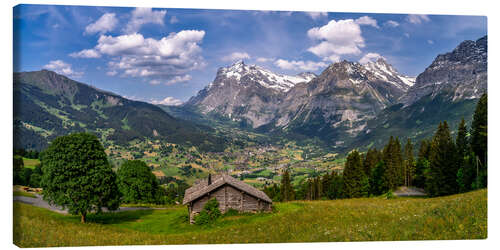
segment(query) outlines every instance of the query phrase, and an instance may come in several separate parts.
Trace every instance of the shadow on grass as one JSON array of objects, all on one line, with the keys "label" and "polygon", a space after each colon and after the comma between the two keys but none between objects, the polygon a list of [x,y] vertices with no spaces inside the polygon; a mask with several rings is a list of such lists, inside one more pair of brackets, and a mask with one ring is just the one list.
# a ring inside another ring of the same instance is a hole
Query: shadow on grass
[{"label": "shadow on grass", "polygon": [[[129,222],[137,221],[153,213],[153,210],[149,209],[147,210],[124,211],[122,212],[108,212],[97,214],[89,214],[86,219],[88,223],[105,224],[116,224],[116,225]],[[80,216],[74,215],[69,216],[65,216],[65,220],[76,222],[80,222]]]}]

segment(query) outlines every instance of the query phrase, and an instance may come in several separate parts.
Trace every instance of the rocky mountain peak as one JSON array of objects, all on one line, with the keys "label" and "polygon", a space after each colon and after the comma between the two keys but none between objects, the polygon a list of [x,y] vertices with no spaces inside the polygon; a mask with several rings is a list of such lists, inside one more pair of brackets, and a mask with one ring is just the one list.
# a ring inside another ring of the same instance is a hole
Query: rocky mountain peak
[{"label": "rocky mountain peak", "polygon": [[486,90],[487,80],[487,37],[485,36],[475,41],[468,40],[459,44],[453,51],[438,55],[429,67],[416,78],[416,82],[401,99],[400,102],[407,106],[415,102],[424,96],[430,95],[434,97],[439,94],[445,93],[452,101],[467,99],[472,99],[479,98],[482,93]]}]

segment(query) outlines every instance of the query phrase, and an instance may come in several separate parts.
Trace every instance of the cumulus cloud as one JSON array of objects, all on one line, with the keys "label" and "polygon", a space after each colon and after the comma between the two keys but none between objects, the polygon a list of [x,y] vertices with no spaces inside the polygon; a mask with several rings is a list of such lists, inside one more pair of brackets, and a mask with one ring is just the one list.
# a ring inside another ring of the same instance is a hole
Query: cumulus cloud
[{"label": "cumulus cloud", "polygon": [[379,27],[376,20],[368,16],[363,16],[355,20],[356,23],[360,25],[366,25],[371,26],[376,28],[380,28]]},{"label": "cumulus cloud", "polygon": [[59,74],[61,74],[69,77],[78,78],[82,76],[84,72],[77,72],[73,70],[71,65],[61,60],[55,60],[51,61],[42,67],[45,69],[51,70]]},{"label": "cumulus cloud", "polygon": [[97,21],[86,26],[84,34],[92,34],[99,33],[103,34],[107,32],[112,31],[118,23],[118,19],[116,17],[115,13],[106,13],[100,17]]},{"label": "cumulus cloud", "polygon": [[315,71],[319,69],[327,66],[327,64],[323,62],[303,61],[296,61],[294,60],[290,61],[282,59],[277,59],[274,63],[276,66],[282,69],[288,70],[299,71]]},{"label": "cumulus cloud", "polygon": [[314,20],[316,20],[324,17],[328,17],[328,13],[326,12],[305,12],[305,14],[312,18]]},{"label": "cumulus cloud", "polygon": [[155,11],[150,8],[138,7],[132,11],[132,16],[130,20],[127,24],[125,28],[125,32],[130,34],[137,32],[145,24],[151,23],[154,24],[164,25],[164,18],[167,12],[166,10]]},{"label": "cumulus cloud", "polygon": [[100,53],[93,49],[85,49],[83,50],[78,52],[74,52],[68,55],[75,58],[99,58],[101,57]]},{"label": "cumulus cloud", "polygon": [[366,53],[359,61],[359,63],[363,64],[367,64],[366,63],[378,60],[380,58],[385,59],[384,57],[377,53]]},{"label": "cumulus cloud", "polygon": [[399,26],[399,23],[395,21],[391,20],[390,20],[386,22],[385,21],[384,25],[390,27],[394,27],[392,28],[397,27]]},{"label": "cumulus cloud", "polygon": [[250,58],[250,55],[248,53],[244,52],[234,52],[229,55],[222,57],[222,60],[225,61],[235,61],[239,60],[248,59]]},{"label": "cumulus cloud", "polygon": [[173,97],[167,97],[162,100],[152,100],[151,103],[156,105],[160,104],[172,106],[177,106],[182,104],[183,102],[180,100]]},{"label": "cumulus cloud", "polygon": [[167,80],[171,80],[178,76],[183,75],[192,70],[199,69],[206,65],[201,54],[202,50],[200,46],[206,32],[197,30],[184,30],[177,33],[172,33],[167,36],[157,40],[153,38],[146,38],[141,34],[136,33],[118,36],[111,36],[103,35],[99,38],[94,50],[103,55],[107,55],[113,58],[108,63],[110,72],[120,72],[121,76],[159,78]]},{"label": "cumulus cloud", "polygon": [[360,54],[361,52],[360,48],[365,47],[364,39],[359,24],[352,19],[347,19],[338,21],[332,20],[327,24],[321,27],[315,27],[308,30],[307,34],[309,38],[319,41],[319,44],[309,48],[308,51],[320,57],[324,60],[335,61],[339,60],[339,55],[350,54]]},{"label": "cumulus cloud", "polygon": [[413,24],[421,24],[421,23],[430,21],[430,18],[426,15],[413,14],[409,14],[406,19],[409,22]]}]

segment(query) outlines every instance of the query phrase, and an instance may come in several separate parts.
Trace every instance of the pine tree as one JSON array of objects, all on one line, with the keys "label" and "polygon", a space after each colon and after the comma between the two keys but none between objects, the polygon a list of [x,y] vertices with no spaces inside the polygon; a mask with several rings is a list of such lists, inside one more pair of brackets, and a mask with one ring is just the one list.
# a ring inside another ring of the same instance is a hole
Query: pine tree
[{"label": "pine tree", "polygon": [[465,124],[465,120],[462,118],[461,122],[458,129],[456,141],[457,153],[457,161],[459,168],[457,175],[457,183],[459,187],[459,192],[466,192],[472,189],[472,185],[476,176],[474,162],[475,158],[471,151],[469,142],[467,136],[467,128]]},{"label": "pine tree", "polygon": [[425,186],[426,176],[428,171],[429,165],[430,143],[428,140],[423,139],[420,143],[420,144],[417,161],[415,165],[415,177],[413,181],[413,185],[420,188],[425,188]]},{"label": "pine tree", "polygon": [[472,150],[477,157],[475,166],[476,164],[477,179],[474,184],[475,188],[481,188],[487,186],[487,95],[485,92],[481,97],[477,105],[473,118],[471,129],[471,142],[470,142]]},{"label": "pine tree", "polygon": [[385,190],[392,190],[396,188],[404,183],[403,162],[401,151],[401,147],[397,138],[395,139],[391,136],[387,145],[384,147],[382,159],[385,165],[385,168],[383,178],[383,185]]},{"label": "pine tree", "polygon": [[373,147],[369,149],[366,154],[363,163],[364,170],[366,175],[369,176],[371,175],[372,170],[381,159],[381,155],[379,151],[375,148]]},{"label": "pine tree", "polygon": [[280,189],[281,195],[281,201],[290,201],[295,199],[295,195],[294,190],[291,184],[290,176],[289,171],[290,170],[286,169],[282,177]]},{"label": "pine tree", "polygon": [[372,170],[372,172],[370,178],[370,193],[374,195],[380,195],[388,191],[384,185],[383,180],[384,173],[385,169],[385,165],[383,161],[379,161],[376,165]]},{"label": "pine tree", "polygon": [[404,179],[405,174],[404,167],[404,162],[401,147],[398,136],[394,141],[393,154],[394,159],[395,167],[397,171],[397,177],[396,182],[398,186],[402,185],[405,183]]},{"label": "pine tree", "polygon": [[474,114],[473,119],[471,130],[471,146],[474,153],[478,156],[480,160],[482,165],[485,165],[486,161],[487,147],[487,94],[483,94],[480,99],[478,103]]},{"label": "pine tree", "polygon": [[410,138],[408,138],[405,147],[404,152],[405,150],[404,170],[404,181],[405,181],[404,185],[407,186],[411,186],[413,183],[413,181],[415,173],[415,165],[413,153],[413,145]]},{"label": "pine tree", "polygon": [[426,191],[432,196],[437,196],[453,194],[458,192],[458,187],[456,179],[458,171],[456,160],[456,149],[449,130],[448,124],[444,121],[443,123],[440,123],[431,143],[431,149],[429,163],[429,173],[426,182]]},{"label": "pine tree", "polygon": [[353,150],[347,157],[347,160],[345,164],[343,178],[343,187],[344,195],[348,198],[363,197],[368,195],[369,187],[369,182],[368,178],[365,173],[362,164],[362,158],[357,150]]}]

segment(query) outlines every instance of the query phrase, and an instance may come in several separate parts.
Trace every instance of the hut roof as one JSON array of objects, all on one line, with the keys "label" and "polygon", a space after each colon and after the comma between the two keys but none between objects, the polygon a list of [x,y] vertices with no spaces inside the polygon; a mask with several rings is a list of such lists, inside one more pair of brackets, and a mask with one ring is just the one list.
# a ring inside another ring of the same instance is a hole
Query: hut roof
[{"label": "hut roof", "polygon": [[200,180],[196,183],[190,188],[185,191],[184,199],[182,204],[186,204],[201,197],[207,193],[212,191],[226,184],[227,184],[239,190],[247,193],[255,197],[268,202],[272,204],[272,200],[263,192],[259,190],[254,187],[232,177],[226,174],[221,174],[223,175],[212,176],[212,183],[208,186],[208,179],[204,179]]}]

